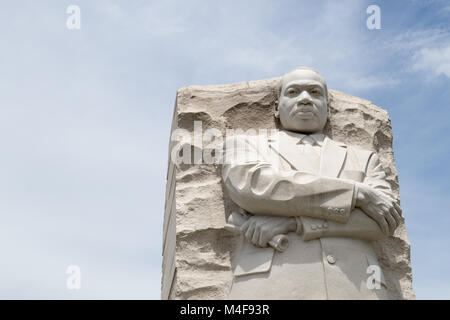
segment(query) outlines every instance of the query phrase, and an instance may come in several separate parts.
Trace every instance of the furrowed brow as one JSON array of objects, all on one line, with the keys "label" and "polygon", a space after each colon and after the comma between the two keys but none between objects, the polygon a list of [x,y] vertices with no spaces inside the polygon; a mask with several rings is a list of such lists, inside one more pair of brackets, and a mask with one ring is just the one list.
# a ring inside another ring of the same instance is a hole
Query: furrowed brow
[{"label": "furrowed brow", "polygon": [[292,88],[301,89],[305,88],[310,89],[319,89],[322,91],[324,91],[323,87],[321,85],[317,84],[305,84],[291,83],[293,84],[289,84],[286,88],[286,90]]}]

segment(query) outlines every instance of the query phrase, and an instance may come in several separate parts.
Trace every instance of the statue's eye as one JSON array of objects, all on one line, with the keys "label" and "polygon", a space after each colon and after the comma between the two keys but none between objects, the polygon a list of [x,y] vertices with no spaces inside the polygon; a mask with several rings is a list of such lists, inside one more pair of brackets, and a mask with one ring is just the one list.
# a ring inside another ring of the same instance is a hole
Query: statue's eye
[{"label": "statue's eye", "polygon": [[299,91],[293,88],[291,88],[287,90],[286,93],[288,96],[293,96],[297,94],[298,92]]},{"label": "statue's eye", "polygon": [[321,94],[321,90],[320,90],[316,88],[317,89],[313,89],[312,88],[311,93],[315,95],[320,95]]}]

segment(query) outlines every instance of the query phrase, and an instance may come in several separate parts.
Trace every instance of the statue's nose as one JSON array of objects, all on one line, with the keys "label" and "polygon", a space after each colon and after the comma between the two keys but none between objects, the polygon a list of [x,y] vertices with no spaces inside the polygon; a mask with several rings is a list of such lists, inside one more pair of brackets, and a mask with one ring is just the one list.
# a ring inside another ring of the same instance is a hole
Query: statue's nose
[{"label": "statue's nose", "polygon": [[302,104],[311,103],[312,101],[311,97],[307,91],[305,90],[301,92],[302,93],[298,96],[298,100],[297,103]]}]

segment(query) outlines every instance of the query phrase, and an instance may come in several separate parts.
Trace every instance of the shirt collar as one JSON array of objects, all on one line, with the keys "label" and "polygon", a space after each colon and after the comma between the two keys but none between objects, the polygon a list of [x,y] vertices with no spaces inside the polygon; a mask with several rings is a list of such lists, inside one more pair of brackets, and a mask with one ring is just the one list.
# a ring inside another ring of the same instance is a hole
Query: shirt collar
[{"label": "shirt collar", "polygon": [[305,137],[308,136],[313,139],[316,143],[317,145],[322,146],[325,139],[325,135],[322,133],[315,133],[307,135],[305,134],[295,132],[284,130],[285,133],[296,141],[297,144],[300,144]]}]

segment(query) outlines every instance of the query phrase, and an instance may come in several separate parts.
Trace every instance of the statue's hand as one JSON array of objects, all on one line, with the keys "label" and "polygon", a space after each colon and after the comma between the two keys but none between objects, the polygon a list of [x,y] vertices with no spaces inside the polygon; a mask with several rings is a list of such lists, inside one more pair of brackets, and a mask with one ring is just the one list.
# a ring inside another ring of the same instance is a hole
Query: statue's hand
[{"label": "statue's hand", "polygon": [[281,234],[285,234],[292,231],[296,231],[297,227],[297,223],[295,217],[279,217],[263,215],[256,215],[250,217],[240,228],[242,234],[246,237],[248,241],[252,243],[256,246],[263,247],[267,247],[269,241],[275,236]]},{"label": "statue's hand", "polygon": [[359,182],[357,185],[357,198],[355,206],[360,208],[370,217],[377,222],[384,234],[388,235],[392,235],[397,227],[401,222],[401,209],[395,200],[379,191],[372,188]]}]

